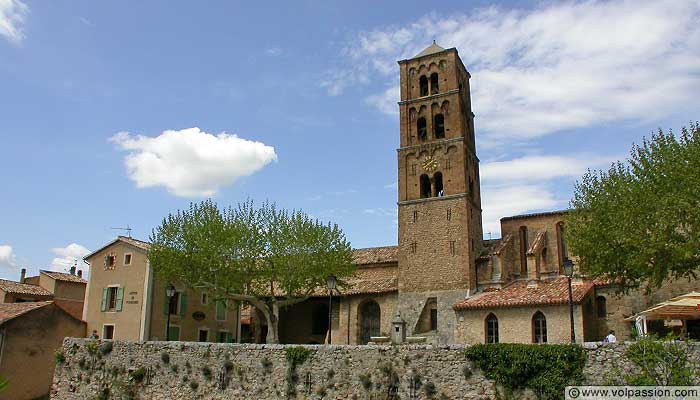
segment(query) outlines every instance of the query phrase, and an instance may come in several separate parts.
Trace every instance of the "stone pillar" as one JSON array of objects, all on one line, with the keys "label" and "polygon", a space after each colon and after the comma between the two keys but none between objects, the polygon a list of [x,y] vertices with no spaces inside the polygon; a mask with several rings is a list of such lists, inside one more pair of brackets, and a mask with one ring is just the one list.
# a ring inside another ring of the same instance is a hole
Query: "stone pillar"
[{"label": "stone pillar", "polygon": [[406,323],[400,315],[400,312],[397,311],[397,313],[392,323],[392,327],[391,340],[393,344],[402,344],[406,339]]}]

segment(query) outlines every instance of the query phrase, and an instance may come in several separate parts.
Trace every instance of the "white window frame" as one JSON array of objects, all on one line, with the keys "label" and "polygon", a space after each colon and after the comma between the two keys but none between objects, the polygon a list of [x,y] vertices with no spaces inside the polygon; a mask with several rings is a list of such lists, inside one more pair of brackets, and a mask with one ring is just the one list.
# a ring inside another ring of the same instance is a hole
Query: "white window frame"
[{"label": "white window frame", "polygon": [[[124,266],[128,266],[132,265],[133,261],[133,254],[131,253],[124,253],[123,258],[123,264]],[[126,259],[128,255],[129,257],[129,263],[126,262]]]},{"label": "white window frame", "polygon": [[200,343],[206,343],[210,341],[210,329],[207,327],[199,327],[197,333],[197,342],[200,342],[200,335],[202,331],[206,331],[207,333],[206,341]]},{"label": "white window frame", "polygon": [[[116,325],[113,323],[109,323],[107,324],[103,324],[102,327],[102,339],[105,340],[114,340],[116,335]],[[109,326],[113,327],[112,328],[112,337],[111,339],[107,339],[106,336],[106,332],[105,328]]]}]

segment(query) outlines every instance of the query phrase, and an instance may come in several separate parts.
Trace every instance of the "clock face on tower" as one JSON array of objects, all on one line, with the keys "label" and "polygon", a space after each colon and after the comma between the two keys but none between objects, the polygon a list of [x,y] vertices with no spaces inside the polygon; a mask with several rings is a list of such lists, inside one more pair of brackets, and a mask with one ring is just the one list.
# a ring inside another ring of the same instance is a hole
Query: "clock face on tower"
[{"label": "clock face on tower", "polygon": [[422,164],[422,168],[427,172],[432,172],[436,170],[439,166],[439,163],[431,156],[426,156],[423,161]]}]

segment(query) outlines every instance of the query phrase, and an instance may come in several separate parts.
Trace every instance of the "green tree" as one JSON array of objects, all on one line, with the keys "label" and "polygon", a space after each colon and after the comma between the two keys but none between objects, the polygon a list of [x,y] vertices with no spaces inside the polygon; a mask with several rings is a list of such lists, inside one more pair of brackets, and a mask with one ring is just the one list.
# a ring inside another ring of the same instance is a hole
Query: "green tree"
[{"label": "green tree", "polygon": [[619,284],[624,291],[645,284],[650,288],[660,286],[665,280],[681,278],[697,279],[696,273],[700,263],[700,126],[696,121],[676,135],[672,132],[665,133],[660,130],[640,145],[634,145],[626,162],[616,162],[606,171],[588,171],[576,185],[570,212],[567,216],[567,239],[571,253],[579,257],[580,268],[586,275],[605,277]]},{"label": "green tree", "polygon": [[281,309],[306,300],[314,291],[325,287],[326,278],[332,274],[341,281],[355,272],[350,245],[339,226],[332,224],[324,224],[299,211],[280,210],[274,204],[264,203],[258,208],[249,200],[233,208],[220,209],[213,201],[208,200],[193,204],[187,209],[168,215],[152,233],[149,260],[157,275],[194,287],[205,288],[218,301],[246,301],[262,312],[268,325],[267,343],[277,343],[279,314]]}]

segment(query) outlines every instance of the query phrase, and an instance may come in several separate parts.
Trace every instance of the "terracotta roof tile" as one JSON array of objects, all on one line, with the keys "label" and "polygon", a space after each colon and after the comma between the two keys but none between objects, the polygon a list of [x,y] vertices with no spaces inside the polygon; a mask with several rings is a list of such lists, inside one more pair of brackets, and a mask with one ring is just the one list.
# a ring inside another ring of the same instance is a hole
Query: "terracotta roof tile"
[{"label": "terracotta roof tile", "polygon": [[54,303],[51,301],[42,301],[40,302],[33,302],[11,303],[0,303],[0,325],[12,319],[31,311],[45,306]]},{"label": "terracotta roof tile", "polygon": [[144,241],[125,236],[118,236],[119,239],[134,246],[143,250],[147,251],[151,248],[151,243]]},{"label": "terracotta roof tile", "polygon": [[0,279],[0,289],[7,293],[18,294],[36,295],[43,296],[48,296],[50,297],[54,295],[47,290],[40,286],[36,285],[24,284],[17,282],[8,280]]},{"label": "terracotta roof tile", "polygon": [[86,280],[81,278],[76,275],[74,275],[67,273],[56,272],[56,271],[41,270],[40,272],[56,280],[61,281],[76,283],[82,283],[86,284],[87,282]]},{"label": "terracotta roof tile", "polygon": [[386,246],[384,247],[366,248],[353,250],[353,262],[359,265],[376,264],[398,262],[398,246]]},{"label": "terracotta roof tile", "polygon": [[[457,310],[483,309],[517,307],[522,307],[540,305],[551,305],[568,304],[568,278],[556,278],[549,280],[542,280],[534,287],[528,287],[528,282],[523,280],[514,282],[500,290],[481,293],[456,303],[453,308]],[[587,280],[573,285],[573,300],[575,304],[580,303],[595,285],[592,281]]]}]

